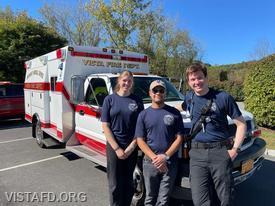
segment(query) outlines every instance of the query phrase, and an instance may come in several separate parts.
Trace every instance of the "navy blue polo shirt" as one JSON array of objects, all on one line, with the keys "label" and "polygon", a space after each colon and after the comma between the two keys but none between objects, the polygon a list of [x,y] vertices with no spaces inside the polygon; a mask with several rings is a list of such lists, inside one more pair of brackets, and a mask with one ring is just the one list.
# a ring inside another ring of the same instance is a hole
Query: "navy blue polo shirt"
[{"label": "navy blue polo shirt", "polygon": [[139,114],[144,108],[142,100],[138,97],[136,95],[132,94],[128,96],[120,96],[115,93],[107,96],[104,100],[103,104],[102,109],[101,121],[110,123],[110,127],[116,141],[122,148],[126,148],[130,144],[134,137],[135,131],[136,122]]},{"label": "navy blue polo shirt", "polygon": [[209,117],[204,125],[204,131],[202,130],[196,135],[193,141],[202,142],[214,142],[226,140],[230,137],[228,124],[227,115],[234,119],[242,115],[235,101],[232,96],[225,92],[216,90],[210,88],[208,93],[202,96],[198,96],[190,91],[186,96],[185,102],[192,118],[192,126],[200,117],[201,109],[207,105],[208,101],[212,99],[212,103],[211,108],[207,115]]},{"label": "navy blue polo shirt", "polygon": [[169,106],[170,105],[165,105],[164,107],[156,109],[156,108],[149,107],[141,112],[138,118],[136,128],[135,137],[142,137],[150,148],[155,154],[164,154],[176,138],[176,134],[182,134],[183,130],[183,123],[181,115],[179,111],[173,107]]}]

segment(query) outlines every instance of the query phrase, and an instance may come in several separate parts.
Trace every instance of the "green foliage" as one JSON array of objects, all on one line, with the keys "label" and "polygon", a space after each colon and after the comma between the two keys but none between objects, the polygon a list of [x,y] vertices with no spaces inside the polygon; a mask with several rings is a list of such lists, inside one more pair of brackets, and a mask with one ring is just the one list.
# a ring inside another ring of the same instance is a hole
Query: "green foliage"
[{"label": "green foliage", "polygon": [[224,81],[228,80],[228,78],[227,71],[221,71],[220,76],[220,81]]},{"label": "green foliage", "polygon": [[263,59],[258,62],[250,67],[248,75],[246,76],[244,89],[245,95],[245,105],[247,110],[252,112],[255,116],[259,125],[268,127],[273,128],[275,127],[275,55],[272,55]]},{"label": "green foliage", "polygon": [[210,86],[215,88],[224,90],[231,94],[235,99],[237,101],[244,101],[244,80],[249,68],[250,67],[256,63],[254,62],[245,62],[243,63],[226,65],[214,66],[208,67],[208,74],[209,82]]},{"label": "green foliage", "polygon": [[98,10],[97,8],[92,6],[88,6],[87,0],[78,0],[76,4],[66,0],[54,1],[49,2],[45,1],[45,3],[41,9],[39,10],[46,25],[50,27],[59,33],[59,34],[67,39],[70,45],[94,46],[98,46],[99,43],[103,40],[101,30],[102,32],[102,24],[95,18],[94,12]]},{"label": "green foliage", "polygon": [[97,10],[93,10],[93,15],[95,15],[97,19],[101,22],[105,30],[108,37],[109,42],[111,42],[111,46],[116,48],[123,49],[127,49],[131,48],[132,43],[133,39],[133,34],[138,28],[139,23],[143,18],[143,13],[146,9],[151,3],[150,1],[142,0],[112,0],[108,2],[101,0],[91,0],[89,7],[92,8],[97,8]]},{"label": "green foliage", "polygon": [[27,16],[27,14],[23,12],[22,13],[14,14],[11,10],[7,8],[4,12],[0,10],[0,80],[6,80],[18,82],[23,82],[24,78],[24,62],[32,58],[36,57],[54,50],[60,47],[65,45],[66,40],[58,35],[55,31],[46,27],[42,24],[31,18]]},{"label": "green foliage", "polygon": [[243,101],[244,96],[243,91],[243,83],[239,82],[229,81],[221,81],[223,82],[216,80],[212,80],[210,84],[210,86],[214,88],[219,90],[223,90],[227,92],[231,95],[233,96],[236,101]]},{"label": "green foliage", "polygon": [[187,31],[175,29],[175,22],[169,20],[162,14],[161,10],[155,9],[152,11],[152,0],[113,0],[109,1],[99,0],[91,0],[88,6],[90,10],[104,28],[105,34],[107,42],[111,44],[111,47],[136,51],[148,55],[150,63],[150,73],[166,76],[179,77],[184,73],[184,69],[198,57],[198,49],[193,41],[190,37]]}]

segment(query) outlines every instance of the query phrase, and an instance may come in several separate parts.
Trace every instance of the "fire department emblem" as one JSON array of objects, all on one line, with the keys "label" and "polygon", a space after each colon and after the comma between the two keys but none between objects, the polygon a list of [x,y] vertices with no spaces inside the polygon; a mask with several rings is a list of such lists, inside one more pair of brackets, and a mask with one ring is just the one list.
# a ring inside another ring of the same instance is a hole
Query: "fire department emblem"
[{"label": "fire department emblem", "polygon": [[171,115],[165,115],[163,119],[166,126],[167,125],[172,125],[174,122],[174,117]]},{"label": "fire department emblem", "polygon": [[217,110],[217,106],[215,102],[212,102],[211,109],[211,111],[216,111]]},{"label": "fire department emblem", "polygon": [[131,102],[128,106],[129,110],[134,112],[137,111],[138,107],[138,106],[134,101],[132,104]]}]

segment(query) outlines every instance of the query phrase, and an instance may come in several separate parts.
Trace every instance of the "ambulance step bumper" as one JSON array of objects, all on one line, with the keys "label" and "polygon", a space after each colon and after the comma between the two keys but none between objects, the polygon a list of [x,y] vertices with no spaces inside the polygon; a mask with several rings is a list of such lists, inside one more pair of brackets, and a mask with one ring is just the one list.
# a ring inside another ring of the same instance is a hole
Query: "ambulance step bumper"
[{"label": "ambulance step bumper", "polygon": [[50,137],[48,137],[42,140],[42,141],[44,145],[48,148],[48,147],[52,147],[55,146],[60,145],[60,142]]},{"label": "ambulance step bumper", "polygon": [[106,168],[107,166],[107,161],[106,156],[103,155],[94,151],[90,151],[92,150],[87,147],[88,146],[82,145],[78,145],[74,146],[66,146],[66,149],[79,156],[85,158],[89,160]]}]

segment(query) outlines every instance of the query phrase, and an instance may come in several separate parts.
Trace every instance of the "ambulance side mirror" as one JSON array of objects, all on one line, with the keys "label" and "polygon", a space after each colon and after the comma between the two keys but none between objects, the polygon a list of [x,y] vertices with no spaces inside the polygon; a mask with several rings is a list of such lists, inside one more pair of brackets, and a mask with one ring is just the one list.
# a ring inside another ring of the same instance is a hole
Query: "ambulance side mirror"
[{"label": "ambulance side mirror", "polygon": [[71,96],[70,100],[73,104],[77,104],[83,102],[84,100],[84,87],[85,77],[77,75],[71,78]]}]

